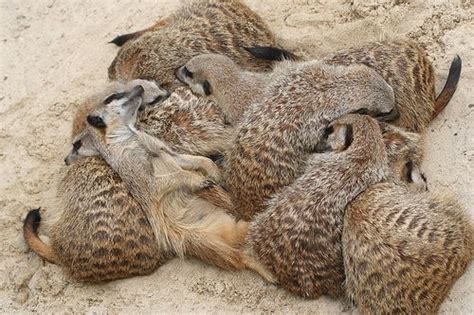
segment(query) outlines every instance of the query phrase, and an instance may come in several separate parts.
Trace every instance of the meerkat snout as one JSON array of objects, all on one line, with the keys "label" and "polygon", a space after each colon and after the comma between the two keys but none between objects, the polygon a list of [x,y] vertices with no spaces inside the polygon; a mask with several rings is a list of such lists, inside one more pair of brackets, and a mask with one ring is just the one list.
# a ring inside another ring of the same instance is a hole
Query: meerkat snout
[{"label": "meerkat snout", "polygon": [[316,148],[315,152],[320,153],[328,151],[333,151],[340,152],[345,150],[351,145],[353,138],[353,130],[351,125],[345,124],[340,124],[336,123],[327,127],[323,136],[321,140],[318,144]]}]

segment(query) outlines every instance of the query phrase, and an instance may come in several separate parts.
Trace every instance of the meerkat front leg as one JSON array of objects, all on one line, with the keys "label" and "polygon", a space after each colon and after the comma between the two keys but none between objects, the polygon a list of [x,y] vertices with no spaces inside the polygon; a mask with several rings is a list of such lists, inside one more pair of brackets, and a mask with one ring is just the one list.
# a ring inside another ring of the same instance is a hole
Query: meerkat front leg
[{"label": "meerkat front leg", "polygon": [[218,184],[221,180],[221,171],[213,161],[208,158],[204,157],[185,154],[178,154],[175,158],[178,165],[185,170],[199,171],[213,180]]},{"label": "meerkat front leg", "polygon": [[163,152],[164,152],[172,156],[176,156],[178,154],[172,150],[167,144],[158,138],[152,136],[145,132],[138,130],[134,130],[139,142],[149,151],[158,155]]}]

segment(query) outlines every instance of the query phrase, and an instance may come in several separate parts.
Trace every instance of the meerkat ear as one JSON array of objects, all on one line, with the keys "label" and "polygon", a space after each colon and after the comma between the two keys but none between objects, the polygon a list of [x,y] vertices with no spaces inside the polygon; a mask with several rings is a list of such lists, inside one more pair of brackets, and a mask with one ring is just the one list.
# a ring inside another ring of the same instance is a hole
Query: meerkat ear
[{"label": "meerkat ear", "polygon": [[209,82],[206,80],[205,80],[202,85],[203,89],[204,92],[206,96],[209,96],[212,92],[211,86]]},{"label": "meerkat ear", "polygon": [[99,129],[103,129],[106,128],[106,125],[102,118],[100,116],[88,115],[87,118],[87,122],[92,126]]},{"label": "meerkat ear", "polygon": [[391,152],[393,151],[397,151],[406,144],[405,140],[401,134],[394,132],[390,132],[388,133],[384,133],[383,135],[385,146],[387,151]]},{"label": "meerkat ear", "polygon": [[316,150],[318,152],[333,151],[340,152],[346,150],[351,144],[353,140],[353,130],[351,125],[345,124],[334,124],[327,127],[320,143],[317,145]]}]

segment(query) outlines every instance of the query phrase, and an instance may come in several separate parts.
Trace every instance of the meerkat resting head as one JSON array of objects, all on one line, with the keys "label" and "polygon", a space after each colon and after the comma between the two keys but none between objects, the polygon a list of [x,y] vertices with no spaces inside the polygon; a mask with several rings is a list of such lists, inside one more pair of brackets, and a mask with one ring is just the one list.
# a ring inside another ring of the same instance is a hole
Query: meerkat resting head
[{"label": "meerkat resting head", "polygon": [[227,56],[216,54],[203,54],[192,58],[183,66],[176,71],[176,75],[179,80],[189,86],[194,93],[205,96],[210,96],[214,91],[218,91],[220,90],[219,86],[221,81],[225,80],[224,84],[232,84],[232,82],[227,82],[233,77],[237,77],[242,70],[229,58]]},{"label": "meerkat resting head", "polygon": [[76,115],[73,122],[72,143],[72,148],[64,160],[66,165],[69,165],[81,157],[92,156],[99,155],[86,128],[86,116],[95,110],[100,110],[105,105],[113,102],[113,105],[117,105],[115,101],[125,102],[125,98],[121,98],[134,87],[140,85],[144,90],[141,96],[141,104],[137,110],[143,110],[150,106],[156,106],[161,103],[169,97],[170,93],[159,86],[156,82],[138,79],[122,83],[124,82],[114,82],[101,93],[92,97],[83,104]]}]

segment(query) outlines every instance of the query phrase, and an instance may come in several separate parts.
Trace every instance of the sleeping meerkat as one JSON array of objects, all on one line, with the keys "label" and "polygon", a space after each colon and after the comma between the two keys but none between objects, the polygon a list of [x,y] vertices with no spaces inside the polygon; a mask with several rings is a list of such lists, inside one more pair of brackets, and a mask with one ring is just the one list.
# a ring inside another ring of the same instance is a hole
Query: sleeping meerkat
[{"label": "sleeping meerkat", "polygon": [[248,219],[263,208],[266,200],[282,188],[292,183],[301,173],[308,158],[314,150],[324,132],[325,125],[342,115],[355,112],[371,114],[382,119],[389,119],[395,116],[393,90],[376,72],[363,65],[343,66],[331,66],[318,61],[300,63],[290,62],[281,63],[272,74],[272,81],[261,97],[248,108],[241,120],[231,147],[226,153],[224,171],[227,186],[231,194],[236,208],[235,213],[241,217]]},{"label": "sleeping meerkat", "polygon": [[[348,300],[356,305],[362,314],[435,314],[446,297],[451,287],[465,271],[474,256],[474,229],[472,223],[461,205],[451,196],[426,191],[424,178],[415,172],[406,179],[405,183],[396,180],[399,173],[395,171],[395,175],[386,181],[371,186],[349,203],[345,213],[342,237],[344,264],[346,274],[345,291]],[[406,146],[401,139],[395,141],[395,146]],[[412,165],[408,162],[405,166],[409,169]]]},{"label": "sleeping meerkat", "polygon": [[203,54],[194,57],[187,61],[185,65],[179,68],[176,73],[177,78],[182,82],[188,85],[193,92],[202,96],[206,96],[221,107],[229,121],[234,124],[239,121],[245,111],[251,103],[262,97],[264,90],[271,80],[272,73],[259,73],[242,70],[236,63],[226,56],[217,54]]},{"label": "sleeping meerkat", "polygon": [[[416,42],[408,40],[387,41],[366,43],[360,47],[345,49],[326,56],[321,60],[328,64],[337,65],[363,64],[372,68],[380,74],[394,90],[396,106],[400,116],[391,123],[414,132],[422,132],[434,118],[444,109],[454,94],[460,77],[462,65],[460,57],[456,56],[452,61],[446,83],[439,95],[436,98],[435,89],[435,80],[433,66],[427,55],[426,51]],[[276,60],[284,58],[291,53],[281,49],[270,47],[255,47],[247,49],[256,57],[269,60]]]},{"label": "sleeping meerkat", "polygon": [[142,207],[151,223],[156,239],[163,251],[172,253],[181,257],[188,255],[195,256],[225,268],[242,268],[243,264],[237,247],[245,234],[240,235],[245,222],[238,223],[221,209],[213,209],[212,205],[196,197],[193,193],[211,185],[207,177],[192,171],[200,170],[216,182],[220,181],[220,172],[216,165],[209,159],[202,157],[178,154],[173,151],[162,141],[136,129],[135,125],[137,112],[141,102],[141,96],[144,90],[142,86],[137,86],[115,102],[107,103],[102,109],[97,109],[87,117],[87,122],[95,128],[89,128],[95,145],[101,155],[123,180],[132,195]]},{"label": "sleeping meerkat", "polygon": [[[77,160],[78,155],[95,155],[99,153],[92,145],[91,138],[84,131],[84,124],[80,119],[86,120],[87,110],[98,108],[104,101],[115,100],[124,92],[126,87],[121,83],[115,83],[105,92],[90,98],[81,108],[73,123],[73,136],[75,147],[69,155],[71,165],[66,170],[64,176],[59,184],[58,198],[61,202],[60,206],[61,212],[56,222],[52,224],[50,235],[51,245],[46,245],[38,238],[37,234],[41,219],[38,211],[31,211],[24,223],[25,240],[33,251],[46,260],[61,265],[70,276],[78,281],[95,282],[106,281],[150,273],[171,257],[169,253],[162,252],[154,240],[154,235],[147,217],[140,206],[131,195],[121,179],[100,156],[88,156]],[[210,124],[191,121],[211,113],[211,125],[223,126],[220,112],[211,106],[195,112],[192,106],[179,106],[169,105],[162,114],[168,121],[151,121],[148,125],[166,133],[171,133],[197,126],[195,133],[176,142],[182,149],[194,150],[194,143],[185,143],[200,134],[211,135],[219,128],[207,131],[204,127]],[[215,205],[230,208],[231,202],[228,194],[217,185],[195,193],[199,196]],[[128,86],[139,83],[146,87],[143,97],[146,102],[150,102],[149,95],[163,99],[167,92],[162,90],[155,84],[148,84],[140,81],[124,84]],[[182,95],[190,97],[193,104],[192,93]]]},{"label": "sleeping meerkat", "polygon": [[386,176],[388,168],[384,142],[377,121],[367,115],[346,115],[334,121],[327,129],[327,134],[318,146],[318,150],[326,150],[330,148],[330,152],[314,153],[309,157],[304,173],[291,184],[283,189],[268,201],[268,207],[256,216],[249,226],[248,245],[257,260],[263,263],[276,277],[280,285],[296,295],[315,299],[324,294],[337,298],[343,295],[344,274],[341,239],[344,210],[347,203],[372,184],[379,182]]},{"label": "sleeping meerkat", "polygon": [[145,30],[120,36],[112,41],[122,46],[109,68],[109,78],[113,80],[128,80],[139,78],[159,81],[172,92],[179,82],[175,80],[174,71],[195,55],[203,53],[220,53],[229,57],[247,70],[271,70],[271,62],[254,58],[244,47],[259,45],[274,46],[276,42],[274,36],[264,21],[241,1],[237,0],[199,0],[188,3],[174,13],[159,21],[153,26]]}]

